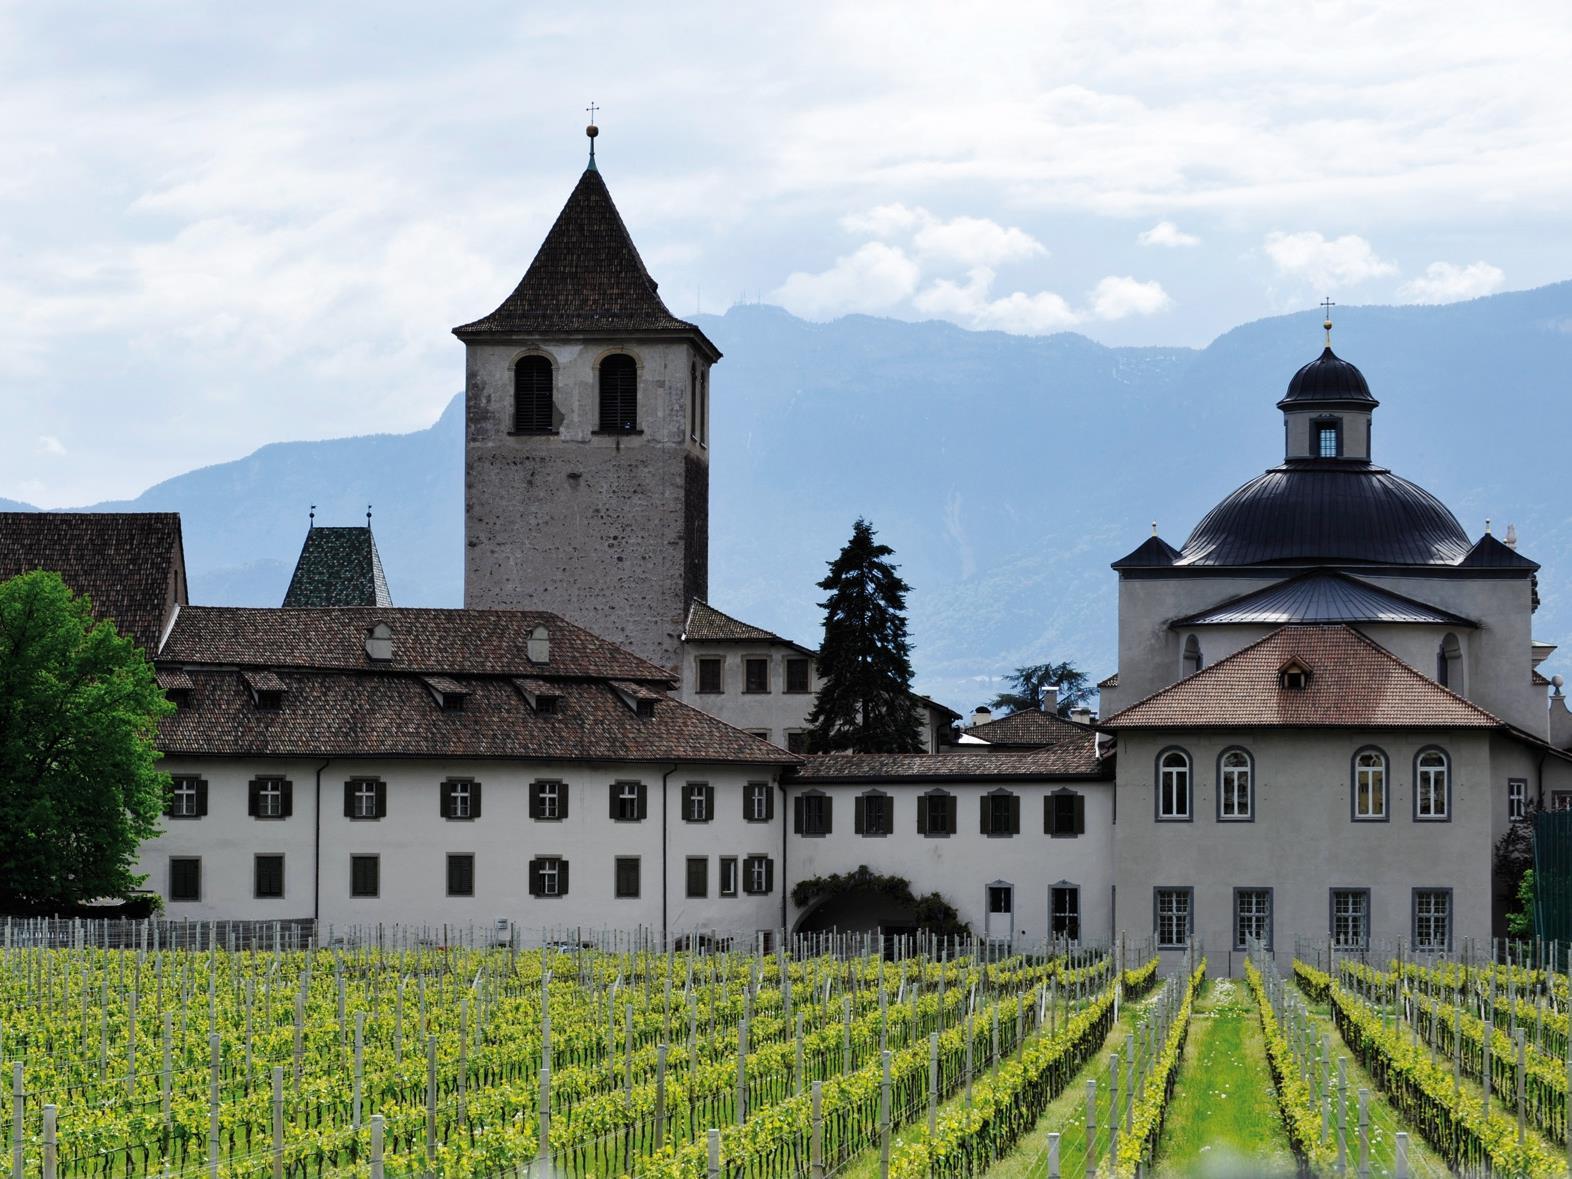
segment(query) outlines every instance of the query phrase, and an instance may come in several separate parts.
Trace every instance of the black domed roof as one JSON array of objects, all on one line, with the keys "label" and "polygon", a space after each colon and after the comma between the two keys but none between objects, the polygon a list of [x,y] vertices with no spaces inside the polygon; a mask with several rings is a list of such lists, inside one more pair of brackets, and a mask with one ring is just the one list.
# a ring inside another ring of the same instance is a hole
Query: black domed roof
[{"label": "black domed roof", "polygon": [[1283,398],[1278,404],[1280,408],[1296,402],[1358,402],[1374,406],[1379,404],[1371,394],[1366,379],[1356,366],[1340,358],[1327,346],[1319,357],[1299,369],[1294,375]]},{"label": "black domed roof", "polygon": [[1321,460],[1287,463],[1267,471],[1230,494],[1200,521],[1185,544],[1175,565],[1221,566],[1302,561],[1306,560],[1411,565],[1455,565],[1473,546],[1452,513],[1435,496],[1385,469],[1361,462]]}]

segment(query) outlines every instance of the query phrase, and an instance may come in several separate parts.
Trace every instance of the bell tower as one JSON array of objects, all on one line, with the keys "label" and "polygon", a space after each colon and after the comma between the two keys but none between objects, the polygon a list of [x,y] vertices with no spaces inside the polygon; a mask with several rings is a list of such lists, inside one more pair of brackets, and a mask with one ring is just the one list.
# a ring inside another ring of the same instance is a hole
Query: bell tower
[{"label": "bell tower", "polygon": [[722,355],[698,327],[675,317],[665,306],[609,194],[594,155],[597,127],[591,123],[588,165],[517,288],[489,316],[453,329],[466,348],[465,607],[548,609],[676,673],[680,670],[680,638],[690,601],[708,596],[709,369]]},{"label": "bell tower", "polygon": [[1285,461],[1306,461],[1349,460],[1368,464],[1371,459],[1371,432],[1373,411],[1380,403],[1371,395],[1367,381],[1357,367],[1337,356],[1331,348],[1331,300],[1323,304],[1327,314],[1322,326],[1327,334],[1323,354],[1295,372],[1284,397],[1277,404],[1284,414],[1285,432]]}]

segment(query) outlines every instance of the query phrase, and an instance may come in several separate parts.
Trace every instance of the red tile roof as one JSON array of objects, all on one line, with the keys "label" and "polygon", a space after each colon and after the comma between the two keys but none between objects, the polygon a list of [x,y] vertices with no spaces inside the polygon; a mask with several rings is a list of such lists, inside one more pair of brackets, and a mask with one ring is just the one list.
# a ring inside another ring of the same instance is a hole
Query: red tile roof
[{"label": "red tile roof", "polygon": [[[159,748],[168,755],[260,757],[417,757],[612,762],[710,762],[789,766],[802,759],[666,696],[657,699],[652,716],[639,718],[605,681],[562,679],[548,685],[561,698],[554,714],[538,714],[517,691],[512,677],[432,677],[381,669],[352,672],[287,669],[278,673],[287,690],[278,709],[257,709],[238,671],[216,668],[189,669],[194,688],[189,702],[160,724]],[[434,680],[467,693],[463,710],[445,712],[435,704],[426,683]]]},{"label": "red tile roof", "polygon": [[975,725],[965,730],[967,734],[988,742],[992,745],[1042,747],[1083,737],[1087,730],[1056,715],[1033,709],[1024,709],[995,720]]},{"label": "red tile roof", "polygon": [[682,638],[686,642],[754,642],[786,645],[811,655],[816,654],[788,639],[730,616],[704,602],[695,600],[690,607]]},{"label": "red tile roof", "polygon": [[121,633],[130,636],[150,654],[155,652],[171,605],[186,601],[185,571],[180,519],[177,513],[0,513],[0,581],[36,568],[57,572],[74,592],[91,597],[95,617],[113,620]]},{"label": "red tile roof", "polygon": [[[615,678],[670,684],[672,674],[553,614],[535,611],[354,607],[299,609],[277,608],[185,607],[159,656],[162,664],[227,665],[352,670],[376,668],[404,672],[565,677]],[[369,659],[364,646],[367,633],[378,623],[385,623],[393,633],[393,659],[379,664]],[[530,633],[538,626],[547,628],[550,660],[543,664],[530,663],[526,654]]]},{"label": "red tile roof", "polygon": [[866,754],[842,753],[811,755],[794,773],[794,782],[963,781],[969,779],[1017,779],[1102,778],[1111,776],[1112,758],[1097,756],[1096,734],[1080,730],[1077,737],[1043,749],[1019,749],[976,752],[944,752],[936,754]]},{"label": "red tile roof", "polygon": [[[1432,728],[1502,728],[1502,721],[1430,679],[1348,625],[1283,626],[1256,643],[1136,703],[1101,722],[1107,728],[1285,727]],[[1311,670],[1309,684],[1303,689],[1285,689],[1279,683],[1279,671],[1293,659]]]}]

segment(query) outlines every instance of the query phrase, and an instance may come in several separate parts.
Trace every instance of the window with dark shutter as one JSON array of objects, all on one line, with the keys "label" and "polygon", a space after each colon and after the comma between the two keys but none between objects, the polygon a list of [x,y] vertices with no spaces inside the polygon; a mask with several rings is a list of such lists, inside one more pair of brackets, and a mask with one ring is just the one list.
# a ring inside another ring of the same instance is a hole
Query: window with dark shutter
[{"label": "window with dark shutter", "polygon": [[195,902],[201,900],[201,861],[199,857],[171,857],[169,863],[169,884],[168,899],[172,902]]},{"label": "window with dark shutter", "polygon": [[773,890],[773,861],[764,856],[748,856],[743,863],[743,891],[749,895],[765,895]]},{"label": "window with dark shutter", "polygon": [[785,661],[785,693],[806,693],[810,691],[810,660],[806,657],[788,657]]},{"label": "window with dark shutter", "polygon": [[1060,790],[1044,797],[1045,824],[1044,829],[1046,834],[1057,836],[1073,836],[1085,833],[1084,796],[1068,790]]},{"label": "window with dark shutter", "polygon": [[701,657],[696,660],[697,670],[697,692],[705,694],[717,694],[723,692],[723,682],[722,678],[723,662],[720,657]]},{"label": "window with dark shutter", "polygon": [[278,819],[288,817],[292,810],[292,784],[281,778],[267,777],[253,780],[248,787],[248,813],[253,817],[264,819]]},{"label": "window with dark shutter", "polygon": [[566,819],[568,810],[568,792],[566,783],[550,780],[531,782],[529,790],[530,818],[545,821],[554,821]]},{"label": "window with dark shutter", "polygon": [[603,432],[632,432],[638,429],[637,395],[637,367],[632,357],[625,354],[614,354],[601,360],[599,378],[600,414],[599,429]]},{"label": "window with dark shutter", "polygon": [[943,791],[935,790],[918,797],[918,832],[929,837],[956,834],[956,820],[955,797]]},{"label": "window with dark shutter", "polygon": [[811,837],[825,836],[832,832],[832,800],[828,795],[815,791],[810,791],[797,797],[794,801],[794,828],[796,834]]},{"label": "window with dark shutter", "polygon": [[453,897],[474,897],[474,855],[470,853],[455,853],[447,855],[447,895]]},{"label": "window with dark shutter", "polygon": [[708,859],[704,857],[689,857],[686,861],[686,897],[691,898],[705,898],[708,892]]},{"label": "window with dark shutter", "polygon": [[441,816],[450,820],[472,820],[480,818],[480,783],[467,779],[449,779],[440,786]]},{"label": "window with dark shutter", "polygon": [[553,369],[550,359],[541,355],[531,355],[520,358],[515,367],[514,388],[514,430],[521,433],[550,431],[553,427]]},{"label": "window with dark shutter", "polygon": [[200,778],[188,776],[174,776],[171,781],[171,790],[166,815],[171,818],[197,818],[205,816],[207,812],[207,783]]},{"label": "window with dark shutter", "polygon": [[610,817],[615,821],[624,822],[641,821],[646,817],[647,799],[644,784],[636,782],[613,782],[610,788]]},{"label": "window with dark shutter", "polygon": [[982,834],[993,836],[1011,836],[1019,833],[1019,797],[1011,793],[1002,791],[996,791],[980,797],[980,830]]},{"label": "window with dark shutter", "polygon": [[719,870],[718,895],[722,897],[735,897],[738,891],[739,861],[737,857],[719,857]]},{"label": "window with dark shutter", "polygon": [[748,657],[743,660],[744,672],[744,692],[751,694],[764,694],[770,691],[769,659],[765,657]]},{"label": "window with dark shutter", "polygon": [[280,854],[259,854],[254,857],[254,898],[259,899],[280,899],[284,897],[284,856]]},{"label": "window with dark shutter", "polygon": [[763,782],[747,783],[744,794],[745,804],[745,819],[749,822],[767,822],[773,820],[773,808],[774,794],[770,784]]},{"label": "window with dark shutter", "polygon": [[345,783],[345,816],[353,819],[366,820],[386,817],[386,784],[373,779],[351,779]]},{"label": "window with dark shutter", "polygon": [[714,788],[707,783],[691,782],[686,784],[683,795],[683,817],[686,822],[703,823],[711,821],[714,815]]},{"label": "window with dark shutter", "polygon": [[379,896],[380,872],[379,856],[374,854],[369,855],[351,855],[351,896],[359,898],[374,898]]},{"label": "window with dark shutter", "polygon": [[618,898],[637,898],[640,894],[640,860],[636,857],[616,857],[614,861],[614,895]]}]

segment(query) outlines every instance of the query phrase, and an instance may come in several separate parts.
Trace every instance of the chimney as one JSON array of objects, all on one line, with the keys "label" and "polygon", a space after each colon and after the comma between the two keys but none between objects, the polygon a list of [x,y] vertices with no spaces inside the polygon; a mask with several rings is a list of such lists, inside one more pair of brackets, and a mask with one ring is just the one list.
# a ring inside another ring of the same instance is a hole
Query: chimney
[{"label": "chimney", "polygon": [[1509,523],[1507,527],[1506,537],[1504,543],[1511,549],[1516,550],[1518,542],[1517,530],[1514,523]]},{"label": "chimney", "polygon": [[526,646],[526,656],[529,662],[536,664],[549,664],[549,636],[547,628],[542,625],[534,627],[529,636]]},{"label": "chimney", "polygon": [[1083,706],[1072,709],[1069,715],[1069,719],[1078,724],[1089,725],[1092,721],[1094,715],[1090,709]]},{"label": "chimney", "polygon": [[372,661],[381,662],[392,661],[394,652],[393,633],[388,624],[378,622],[369,632],[365,641],[366,656]]},{"label": "chimney", "polygon": [[992,714],[990,709],[984,705],[979,705],[971,716],[971,728],[988,722],[992,720]]},{"label": "chimney", "polygon": [[1057,711],[1059,689],[1057,685],[1047,685],[1042,690],[1040,708],[1044,713],[1053,714]]}]

